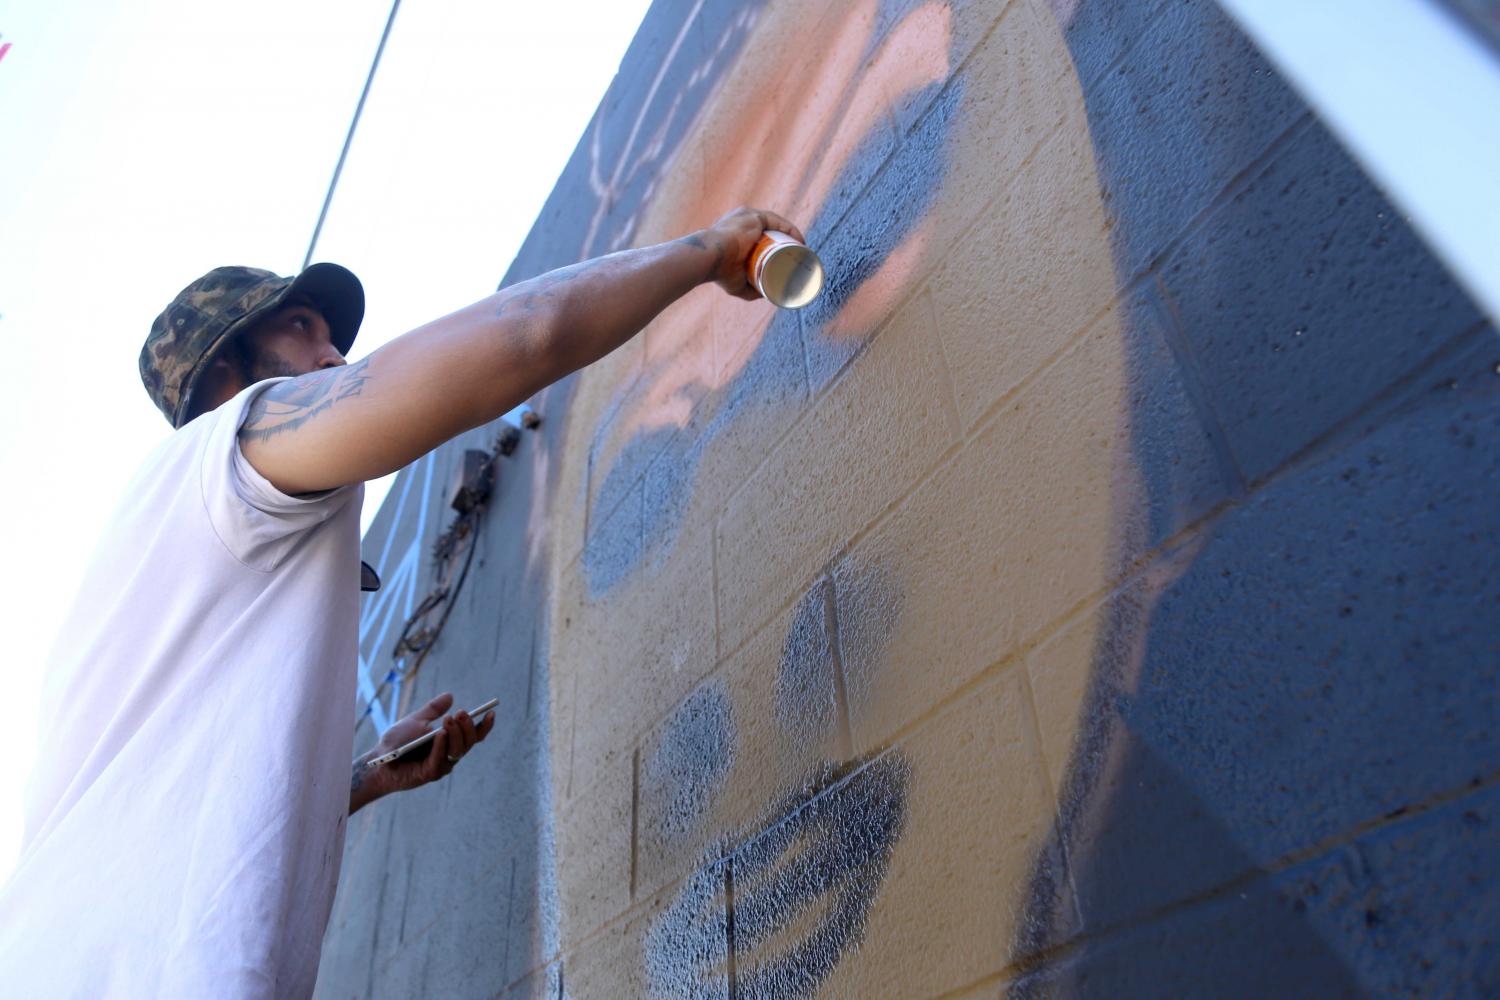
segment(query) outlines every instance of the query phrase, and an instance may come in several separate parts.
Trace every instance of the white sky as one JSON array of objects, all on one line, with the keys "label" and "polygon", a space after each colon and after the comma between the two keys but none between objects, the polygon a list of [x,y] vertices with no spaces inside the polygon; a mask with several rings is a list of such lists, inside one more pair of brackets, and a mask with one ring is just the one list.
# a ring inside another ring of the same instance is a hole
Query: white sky
[{"label": "white sky", "polygon": [[[6,476],[0,518],[10,562],[0,587],[9,766],[0,770],[0,879],[10,874],[19,845],[21,789],[49,721],[35,718],[41,669],[93,545],[135,467],[171,430],[140,385],[136,358],[153,319],[182,286],[213,267],[234,262],[294,274],[299,268],[390,8],[387,0],[266,0],[251,6],[187,0],[0,0],[0,44],[13,44],[0,63],[0,380],[0,460]],[[350,356],[356,360],[405,330],[490,293],[509,265],[609,84],[650,0],[554,0],[549,4],[406,0],[401,5],[314,258],[342,263],[361,277],[367,294],[366,319]],[[385,480],[367,485],[363,523],[371,522],[389,485]]]}]

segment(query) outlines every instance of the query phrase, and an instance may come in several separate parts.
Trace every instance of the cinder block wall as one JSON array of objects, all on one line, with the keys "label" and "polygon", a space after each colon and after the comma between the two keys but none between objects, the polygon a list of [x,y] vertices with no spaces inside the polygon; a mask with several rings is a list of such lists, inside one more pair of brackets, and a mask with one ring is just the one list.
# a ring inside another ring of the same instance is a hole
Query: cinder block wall
[{"label": "cinder block wall", "polygon": [[[500,729],[449,781],[354,816],[318,991],[325,996],[1483,995],[1500,989],[1500,695],[1500,583],[1493,543],[1500,525],[1500,340],[1407,225],[1243,36],[1206,0],[659,0],[505,283],[613,250],[677,237],[746,202],[797,218],[830,271],[824,297],[795,314],[698,290],[625,347],[534,401],[547,422],[504,462],[473,570],[438,646],[400,698],[407,705],[451,688],[463,702],[501,694]],[[404,472],[365,544],[388,584],[366,607],[363,669],[378,684],[402,619],[432,583],[429,557],[463,448],[489,444],[489,427]]]}]

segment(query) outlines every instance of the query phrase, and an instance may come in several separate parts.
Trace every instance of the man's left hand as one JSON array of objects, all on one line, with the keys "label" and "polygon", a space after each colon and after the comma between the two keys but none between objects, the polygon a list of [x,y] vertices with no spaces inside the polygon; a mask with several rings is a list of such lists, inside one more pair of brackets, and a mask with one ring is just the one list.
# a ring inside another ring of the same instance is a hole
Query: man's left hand
[{"label": "man's left hand", "polygon": [[359,774],[365,760],[394,750],[429,731],[433,722],[443,715],[453,703],[453,693],[445,692],[435,697],[425,705],[394,723],[386,730],[378,744],[357,763],[351,795],[351,811],[368,801],[392,792],[409,790],[445,777],[478,741],[482,741],[494,727],[495,711],[489,711],[479,726],[463,709],[442,719],[442,729],[432,741],[425,756],[413,761],[392,761]]}]

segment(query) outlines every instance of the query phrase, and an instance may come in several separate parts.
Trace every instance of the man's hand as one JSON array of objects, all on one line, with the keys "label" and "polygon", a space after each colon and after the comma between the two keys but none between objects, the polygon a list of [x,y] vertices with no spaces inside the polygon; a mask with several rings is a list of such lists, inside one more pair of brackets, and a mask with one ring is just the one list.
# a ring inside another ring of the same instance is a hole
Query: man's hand
[{"label": "man's hand", "polygon": [[775,230],[786,233],[800,242],[806,242],[802,233],[791,221],[773,212],[743,207],[730,212],[698,235],[718,253],[713,280],[729,294],[748,300],[760,299],[760,294],[749,281],[748,270],[749,257],[766,230]]},{"label": "man's hand", "polygon": [[397,760],[369,769],[365,761],[394,750],[429,731],[436,720],[453,704],[453,694],[445,692],[396,722],[388,728],[377,745],[354,762],[350,798],[350,814],[369,802],[392,792],[408,790],[440,779],[450,773],[458,761],[477,743],[488,735],[495,723],[495,712],[491,710],[478,726],[463,709],[442,719],[442,729],[432,741],[425,756],[417,760],[404,762]]}]

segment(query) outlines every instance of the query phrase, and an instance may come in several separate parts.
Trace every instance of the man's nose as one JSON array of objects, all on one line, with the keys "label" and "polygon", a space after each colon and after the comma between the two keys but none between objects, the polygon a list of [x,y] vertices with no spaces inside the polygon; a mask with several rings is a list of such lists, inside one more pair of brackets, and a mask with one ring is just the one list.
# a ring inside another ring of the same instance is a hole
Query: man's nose
[{"label": "man's nose", "polygon": [[344,366],[347,362],[345,358],[335,350],[330,348],[328,351],[324,352],[318,363],[319,370],[335,367]]}]

